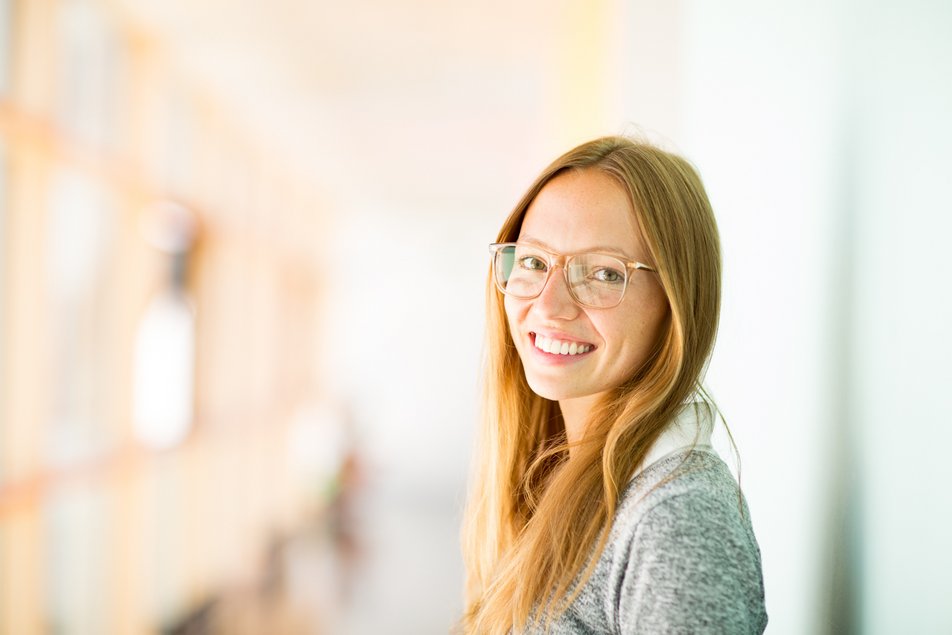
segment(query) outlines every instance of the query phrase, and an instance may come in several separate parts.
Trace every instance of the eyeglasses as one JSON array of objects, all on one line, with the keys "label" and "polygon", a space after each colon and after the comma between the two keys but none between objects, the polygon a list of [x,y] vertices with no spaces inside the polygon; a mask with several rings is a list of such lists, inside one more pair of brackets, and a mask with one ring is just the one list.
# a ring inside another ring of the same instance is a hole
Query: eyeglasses
[{"label": "eyeglasses", "polygon": [[568,290],[573,299],[580,305],[591,308],[611,308],[620,304],[628,287],[628,270],[642,270],[656,272],[654,268],[639,262],[626,262],[616,257],[603,254],[587,253],[563,255],[553,253],[533,245],[518,243],[493,243],[488,246],[493,256],[492,264],[494,279],[497,287],[502,293],[520,299],[533,299],[541,294],[554,267],[561,266]]}]

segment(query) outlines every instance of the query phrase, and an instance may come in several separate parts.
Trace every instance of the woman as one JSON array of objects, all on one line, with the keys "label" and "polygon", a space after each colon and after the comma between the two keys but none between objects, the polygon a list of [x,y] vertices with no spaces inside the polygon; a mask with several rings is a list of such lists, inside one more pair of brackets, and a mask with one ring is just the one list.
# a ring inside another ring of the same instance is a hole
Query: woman
[{"label": "woman", "polygon": [[697,173],[683,158],[626,138],[608,137],[586,143],[560,157],[539,176],[504,224],[494,245],[488,291],[488,338],[485,422],[463,531],[467,579],[467,604],[462,626],[467,633],[760,633],[766,625],[760,557],[743,498],[729,470],[709,445],[714,410],[699,383],[715,339],[720,301],[720,245],[711,208]]}]

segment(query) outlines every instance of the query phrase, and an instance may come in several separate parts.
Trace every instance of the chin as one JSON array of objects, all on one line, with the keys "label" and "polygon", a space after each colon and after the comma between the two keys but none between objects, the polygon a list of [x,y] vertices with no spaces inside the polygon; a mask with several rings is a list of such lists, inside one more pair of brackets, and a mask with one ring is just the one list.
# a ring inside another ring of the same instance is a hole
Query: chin
[{"label": "chin", "polygon": [[562,382],[556,382],[541,380],[537,378],[532,378],[527,375],[526,378],[530,388],[536,395],[554,401],[558,401],[585,396],[590,393],[573,389],[563,385],[558,385]]}]

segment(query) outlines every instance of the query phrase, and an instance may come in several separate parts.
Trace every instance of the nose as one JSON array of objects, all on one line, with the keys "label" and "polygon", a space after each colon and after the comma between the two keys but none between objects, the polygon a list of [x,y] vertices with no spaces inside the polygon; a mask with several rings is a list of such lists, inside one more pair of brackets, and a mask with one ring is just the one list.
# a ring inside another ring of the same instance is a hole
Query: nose
[{"label": "nose", "polygon": [[540,313],[541,318],[571,320],[578,316],[579,307],[574,300],[568,288],[563,269],[560,264],[551,269],[547,280],[540,294],[533,301],[533,309]]}]

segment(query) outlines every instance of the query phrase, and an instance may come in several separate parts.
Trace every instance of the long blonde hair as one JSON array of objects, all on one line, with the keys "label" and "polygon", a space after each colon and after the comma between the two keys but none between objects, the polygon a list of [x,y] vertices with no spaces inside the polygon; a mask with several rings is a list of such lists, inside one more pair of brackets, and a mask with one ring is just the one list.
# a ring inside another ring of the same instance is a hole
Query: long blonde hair
[{"label": "long blonde hair", "polygon": [[558,403],[534,394],[528,385],[508,327],[502,294],[495,289],[491,271],[487,283],[487,347],[485,364],[483,425],[477,449],[462,535],[466,572],[466,607],[460,626],[465,633],[518,633],[532,623],[545,625],[565,610],[592,571],[606,541],[619,495],[657,438],[687,398],[700,388],[699,380],[716,338],[720,301],[720,252],[717,228],[706,193],[695,169],[681,157],[624,137],[605,137],[584,144],[562,155],[541,173],[503,224],[498,242],[516,241],[528,207],[548,181],[566,170],[598,170],[614,178],[630,198],[640,230],[670,305],[670,317],[651,358],[622,385],[612,391],[590,415],[583,440],[574,446],[571,461]]}]

